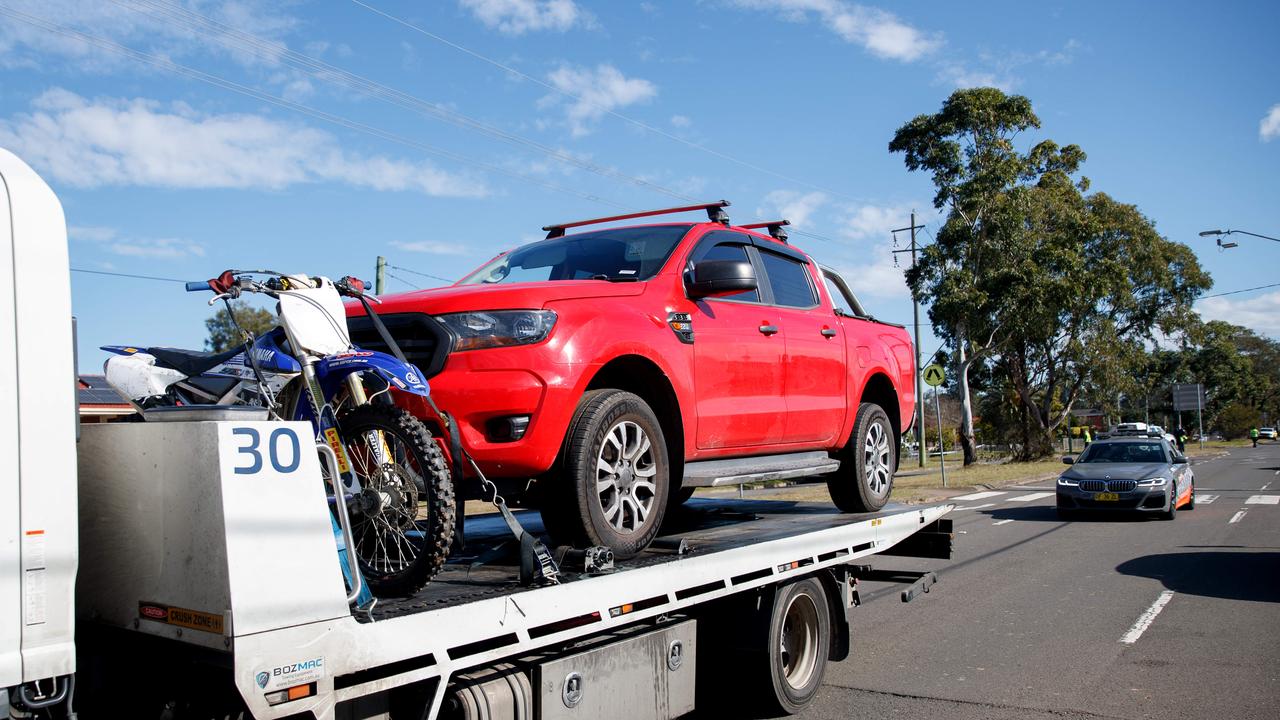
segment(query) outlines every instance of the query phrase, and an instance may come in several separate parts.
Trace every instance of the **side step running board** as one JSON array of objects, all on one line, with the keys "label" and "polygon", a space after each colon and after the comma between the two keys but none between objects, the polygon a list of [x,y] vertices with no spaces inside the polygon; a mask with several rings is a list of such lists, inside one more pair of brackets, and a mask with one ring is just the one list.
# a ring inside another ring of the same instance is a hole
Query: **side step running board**
[{"label": "side step running board", "polygon": [[781,480],[833,472],[839,468],[840,463],[824,451],[817,451],[739,458],[688,462],[685,467],[682,487],[713,487],[776,480]]}]

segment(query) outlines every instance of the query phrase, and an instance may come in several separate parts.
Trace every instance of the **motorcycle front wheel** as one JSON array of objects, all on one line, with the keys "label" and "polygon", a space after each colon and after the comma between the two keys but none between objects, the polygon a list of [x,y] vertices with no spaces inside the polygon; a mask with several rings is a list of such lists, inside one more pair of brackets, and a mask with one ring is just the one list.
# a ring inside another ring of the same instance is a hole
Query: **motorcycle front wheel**
[{"label": "motorcycle front wheel", "polygon": [[371,404],[354,407],[339,418],[340,435],[363,491],[353,499],[351,516],[356,555],[371,592],[380,597],[409,595],[420,589],[441,569],[450,551],[455,526],[456,506],[451,476],[442,451],[425,426],[405,410],[391,405]]}]

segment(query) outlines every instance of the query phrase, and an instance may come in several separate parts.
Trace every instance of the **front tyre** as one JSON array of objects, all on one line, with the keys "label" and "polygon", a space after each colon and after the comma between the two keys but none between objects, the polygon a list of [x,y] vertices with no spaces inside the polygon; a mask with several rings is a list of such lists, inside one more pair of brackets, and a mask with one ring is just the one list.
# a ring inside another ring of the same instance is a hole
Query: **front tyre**
[{"label": "front tyre", "polygon": [[872,512],[880,510],[886,503],[890,495],[896,461],[896,443],[892,426],[885,411],[874,403],[862,403],[859,407],[851,440],[844,452],[840,469],[828,476],[827,483],[833,503],[843,512]]},{"label": "front tyre", "polygon": [[363,490],[353,503],[352,528],[359,564],[372,593],[378,597],[411,595],[422,587],[442,568],[452,543],[456,512],[452,480],[443,453],[422,422],[401,408],[382,404],[357,406],[339,419],[342,440]]},{"label": "front tyre", "polygon": [[543,510],[544,525],[557,541],[578,545],[600,545],[609,547],[620,559],[633,556],[643,551],[657,535],[668,504],[669,466],[663,433],[655,414],[639,396],[620,390],[606,389],[587,392],[580,402],[566,437],[563,459],[564,483],[546,501],[554,506]]}]

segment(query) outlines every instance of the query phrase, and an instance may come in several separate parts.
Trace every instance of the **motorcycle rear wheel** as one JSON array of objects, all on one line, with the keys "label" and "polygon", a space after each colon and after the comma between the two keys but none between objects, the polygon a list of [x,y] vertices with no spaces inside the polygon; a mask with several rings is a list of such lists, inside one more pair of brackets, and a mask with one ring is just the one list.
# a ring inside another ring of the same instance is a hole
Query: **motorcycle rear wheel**
[{"label": "motorcycle rear wheel", "polygon": [[[354,407],[339,418],[340,434],[349,459],[363,490],[355,500],[352,524],[356,555],[371,592],[378,597],[410,595],[423,587],[443,567],[452,543],[457,510],[452,479],[442,451],[425,426],[405,410],[391,405],[371,404]],[[378,441],[386,450],[376,451]]]}]

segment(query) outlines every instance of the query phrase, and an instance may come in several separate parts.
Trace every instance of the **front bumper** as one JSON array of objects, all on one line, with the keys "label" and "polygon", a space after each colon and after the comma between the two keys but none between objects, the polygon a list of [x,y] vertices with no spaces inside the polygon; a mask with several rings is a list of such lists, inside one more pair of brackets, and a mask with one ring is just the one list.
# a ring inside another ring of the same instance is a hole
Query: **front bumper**
[{"label": "front bumper", "polygon": [[1159,512],[1168,510],[1172,493],[1172,484],[1168,483],[1162,487],[1139,487],[1132,491],[1108,493],[1116,496],[1116,500],[1103,500],[1098,497],[1109,494],[1082,490],[1078,487],[1058,485],[1056,491],[1058,508],[1065,509],[1141,512]]}]

